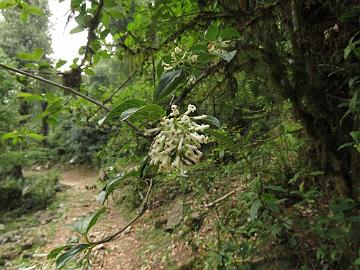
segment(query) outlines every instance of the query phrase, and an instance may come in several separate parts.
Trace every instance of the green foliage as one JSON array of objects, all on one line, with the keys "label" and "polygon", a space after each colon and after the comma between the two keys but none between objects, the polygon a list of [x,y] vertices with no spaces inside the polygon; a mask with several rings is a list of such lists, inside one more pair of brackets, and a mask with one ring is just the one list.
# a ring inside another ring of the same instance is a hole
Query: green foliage
[{"label": "green foliage", "polygon": [[77,232],[83,235],[87,235],[89,231],[96,223],[99,217],[104,213],[105,213],[106,209],[107,208],[103,207],[99,209],[99,210],[92,214],[84,218],[77,221],[73,224],[72,228]]},{"label": "green foliage", "polygon": [[162,74],[160,78],[160,81],[158,86],[155,92],[154,93],[154,100],[157,101],[162,99],[166,97],[175,91],[179,85],[183,82],[185,78],[184,73],[182,70],[174,70]]},{"label": "green foliage", "polygon": [[36,48],[32,53],[28,53],[24,52],[17,53],[17,57],[22,60],[31,61],[39,61],[44,55],[44,50],[41,48]]},{"label": "green foliage", "polygon": [[[204,213],[215,224],[204,235],[199,228],[195,233],[192,226],[181,225],[201,260],[196,262],[199,269],[249,269],[255,265],[254,258],[264,258],[270,261],[291,257],[290,268],[336,269],[353,267],[359,263],[357,226],[359,157],[359,47],[358,22],[359,6],[356,2],[333,3],[329,1],[298,1],[300,5],[284,4],[279,1],[157,1],[120,1],[91,2],[72,0],[70,6],[78,25],[70,32],[89,31],[88,44],[79,50],[82,59],[74,59],[72,68],[80,68],[85,74],[79,91],[106,103],[112,109],[105,116],[88,103],[75,98],[52,95],[39,85],[20,75],[16,84],[1,72],[2,113],[12,112],[9,119],[0,116],[0,131],[4,174],[13,167],[27,165],[36,160],[26,156],[30,149],[46,143],[63,161],[92,162],[106,169],[110,176],[97,198],[102,205],[116,189],[127,186],[124,203],[139,207],[147,183],[140,178],[154,178],[156,183],[154,198],[157,207],[164,206],[178,196],[186,197],[191,205],[187,213],[226,194],[232,194]],[[151,142],[137,136],[139,130],[154,127],[175,102],[180,106],[195,103],[200,114],[215,115],[202,120],[218,130],[206,131],[214,141],[201,148],[204,162],[179,172],[156,173],[146,157]],[[43,14],[36,6],[47,7],[44,3],[2,0],[0,6],[4,11],[4,21],[0,22],[0,46],[7,56],[0,55],[1,61],[17,57],[20,67],[39,70],[51,66],[44,59],[50,50],[46,32],[47,18],[28,16]],[[50,257],[57,260],[58,269],[76,260],[86,264],[92,247],[88,242],[55,249]],[[105,209],[79,221],[74,228],[85,236]],[[340,178],[349,191],[349,198],[339,198],[334,192]],[[51,125],[49,136],[39,127],[39,122]],[[19,105],[30,105],[28,112],[14,112]],[[124,128],[129,122],[137,132]],[[65,63],[60,60],[54,67],[58,68]],[[141,159],[139,171],[133,170]],[[20,129],[15,126],[27,122]]]},{"label": "green foliage", "polygon": [[46,208],[54,198],[58,183],[58,174],[55,172],[50,172],[43,175],[33,175],[27,176],[23,179],[9,179],[0,181],[0,185],[1,193],[0,197],[1,203],[0,222],[8,222],[15,218],[25,214],[34,212]]},{"label": "green foliage", "polygon": [[76,259],[74,258],[79,258],[80,254],[89,248],[90,245],[88,244],[80,244],[71,248],[67,251],[59,256],[56,261],[56,269],[59,270],[64,268],[69,261],[74,260]]}]

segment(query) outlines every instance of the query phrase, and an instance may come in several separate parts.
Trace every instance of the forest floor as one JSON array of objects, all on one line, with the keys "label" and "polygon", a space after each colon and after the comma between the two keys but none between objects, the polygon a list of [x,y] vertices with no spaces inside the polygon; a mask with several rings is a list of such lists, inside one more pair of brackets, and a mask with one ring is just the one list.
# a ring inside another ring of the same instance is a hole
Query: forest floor
[{"label": "forest floor", "polygon": [[[66,187],[68,187],[66,191],[67,198],[64,202],[63,208],[64,214],[59,221],[52,240],[44,249],[45,253],[49,251],[53,248],[67,241],[74,233],[69,227],[63,225],[74,223],[77,219],[90,214],[97,210],[99,206],[95,199],[97,192],[95,188],[98,177],[98,172],[90,168],[82,167],[74,167],[63,170],[60,176],[60,183]],[[132,229],[125,234],[123,234],[113,241],[99,246],[94,252],[93,260],[93,265],[95,269],[139,269],[139,263],[134,252],[138,248],[139,244],[136,238],[136,230]],[[94,228],[90,234],[91,240],[99,240],[106,237],[109,234],[124,226],[127,220],[120,215],[119,211],[111,204],[107,211],[106,217],[100,219],[98,224]]]},{"label": "forest floor", "polygon": [[[71,237],[76,235],[68,225],[73,224],[77,219],[88,215],[96,211],[101,206],[96,201],[95,197],[98,192],[96,186],[99,182],[98,171],[86,166],[61,166],[56,170],[60,171],[60,183],[63,191],[57,193],[54,201],[45,210],[41,210],[26,217],[22,217],[13,224],[4,224],[12,229],[0,235],[0,253],[3,257],[3,265],[0,264],[0,269],[19,269],[23,266],[28,266],[41,261],[44,258],[33,258],[33,254],[43,254],[58,246],[65,244]],[[144,258],[138,255],[138,251],[144,238],[143,232],[152,228],[139,221],[127,230],[112,242],[100,245],[96,248],[91,259],[94,269],[161,269],[146,265]],[[106,213],[92,229],[90,233],[90,240],[99,240],[116,231],[124,226],[129,217],[120,214],[118,207],[110,200]],[[36,171],[27,171],[24,175],[39,174],[46,174],[47,170]]]},{"label": "forest floor", "polygon": [[[163,193],[154,194],[150,195],[153,204],[140,220],[112,241],[98,246],[93,250],[91,258],[93,269],[98,270],[116,269],[137,270],[186,269],[193,269],[192,264],[199,254],[206,251],[199,250],[197,254],[191,246],[191,241],[205,241],[216,233],[214,220],[218,217],[211,214],[204,218],[201,228],[185,237],[185,227],[191,225],[188,215],[195,216],[192,212],[186,213],[182,208],[186,206],[179,198],[163,202],[161,206],[155,206],[166,197]],[[39,257],[35,255],[46,254],[56,247],[62,246],[69,240],[80,236],[70,228],[75,221],[96,211],[102,206],[95,200],[101,186],[98,171],[91,167],[74,165],[70,166],[57,165],[55,169],[59,172],[60,188],[52,200],[45,209],[24,214],[5,223],[0,228],[0,270],[17,270],[45,261],[45,257]],[[107,204],[107,211],[89,233],[90,241],[98,241],[122,228],[136,213],[136,209],[130,211],[118,204],[126,193],[126,189],[117,191]],[[49,175],[50,171],[39,167],[34,170],[25,171],[25,177]],[[260,264],[255,269],[293,269],[284,264]],[[175,230],[168,230],[165,225],[175,221],[176,225],[182,222]],[[220,198],[220,193],[215,196]],[[236,190],[237,186],[231,189]]]}]

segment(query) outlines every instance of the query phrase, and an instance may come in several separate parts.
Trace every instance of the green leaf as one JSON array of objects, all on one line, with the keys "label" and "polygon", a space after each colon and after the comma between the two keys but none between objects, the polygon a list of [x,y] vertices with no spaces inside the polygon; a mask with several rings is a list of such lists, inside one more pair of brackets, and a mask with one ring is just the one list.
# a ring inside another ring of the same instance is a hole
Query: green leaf
[{"label": "green leaf", "polygon": [[356,46],[360,44],[360,40],[358,40],[354,42],[355,37],[360,33],[360,31],[358,32],[353,36],[349,42],[348,46],[344,49],[344,59],[347,60],[352,52],[356,49]]},{"label": "green leaf", "polygon": [[77,221],[75,223],[72,227],[74,230],[83,235],[86,235],[89,231],[96,223],[98,219],[106,210],[106,209],[107,208],[103,207],[94,213],[89,216],[88,216]]},{"label": "green leaf", "polygon": [[56,64],[56,68],[59,68],[68,62],[65,60],[60,59]]},{"label": "green leaf", "polygon": [[220,128],[220,124],[221,126],[219,119],[213,116],[207,115],[207,118],[202,121],[204,121],[212,126],[217,127],[215,128]]},{"label": "green leaf", "polygon": [[110,16],[104,12],[102,12],[101,15],[101,21],[105,28],[106,26],[106,28],[109,27],[110,22],[111,20],[110,21]]},{"label": "green leaf", "polygon": [[350,143],[346,143],[342,145],[338,148],[338,151],[344,148],[349,147],[351,147],[355,144],[352,142],[348,142]]},{"label": "green leaf", "polygon": [[173,70],[162,74],[160,78],[160,82],[157,88],[154,93],[154,100],[158,101],[164,98],[175,91],[176,89],[184,79],[185,78],[184,73],[182,70]]},{"label": "green leaf", "polygon": [[268,185],[264,187],[267,189],[268,189],[281,192],[286,193],[287,191],[287,190],[280,186],[276,185]]},{"label": "green leaf", "polygon": [[18,0],[0,0],[0,10],[3,9],[11,8],[16,6],[20,3],[19,2]]},{"label": "green leaf", "polygon": [[43,101],[43,97],[39,95],[25,92],[19,92],[21,93],[17,93],[17,97],[23,98],[25,102],[26,101]]},{"label": "green leaf", "polygon": [[45,139],[46,138],[42,135],[35,133],[30,132],[30,133],[27,134],[27,136],[38,141],[41,141]]},{"label": "green leaf", "polygon": [[35,6],[28,6],[26,9],[29,13],[37,16],[41,16],[44,15],[44,11],[40,8]]},{"label": "green leaf", "polygon": [[42,58],[44,54],[44,50],[41,48],[37,48],[31,53],[23,52],[17,53],[17,57],[22,60],[31,61],[38,61]]},{"label": "green leaf", "polygon": [[354,265],[360,265],[360,257],[358,258],[354,261]]},{"label": "green leaf", "polygon": [[124,17],[124,12],[120,10],[116,7],[112,8],[107,10],[107,11],[109,14],[113,19],[123,19]]},{"label": "green leaf", "polygon": [[59,257],[56,261],[56,270],[60,270],[61,269],[72,259],[77,255],[88,248],[91,245],[87,244],[81,244],[72,248],[60,256]]},{"label": "green leaf", "polygon": [[78,7],[82,4],[83,0],[71,0],[71,9],[77,8]]},{"label": "green leaf", "polygon": [[132,47],[135,43],[135,41],[133,37],[131,36],[127,36],[124,42],[124,44],[128,47]]},{"label": "green leaf", "polygon": [[234,50],[229,52],[223,51],[213,53],[219,57],[223,58],[225,61],[230,62],[235,56],[237,52],[238,51]]},{"label": "green leaf", "polygon": [[19,52],[21,53],[17,53],[17,58],[21,59],[22,60],[32,61],[33,59],[33,58],[32,54],[23,52]]},{"label": "green leaf", "polygon": [[204,38],[209,41],[212,42],[214,42],[216,40],[219,33],[219,29],[217,25],[215,24],[211,24],[206,31],[204,35]]},{"label": "green leaf", "polygon": [[240,32],[239,34],[238,30],[233,27],[230,27],[226,28],[220,31],[219,37],[220,37],[224,40],[229,40],[235,38],[239,38],[240,36]]},{"label": "green leaf", "polygon": [[275,197],[272,194],[266,193],[265,192],[262,196],[262,200],[270,209],[271,210],[274,212],[278,212],[279,210],[279,208],[276,202],[277,201]]},{"label": "green leaf", "polygon": [[50,252],[47,257],[47,259],[52,260],[50,259],[55,259],[62,251],[67,250],[73,247],[75,245],[71,244],[66,244],[68,245],[65,245],[55,248],[52,250]]},{"label": "green leaf", "polygon": [[24,10],[20,13],[20,19],[22,23],[26,23],[28,20],[30,13],[28,11]]},{"label": "green leaf", "polygon": [[106,121],[108,121],[120,116],[125,111],[131,108],[138,108],[143,106],[147,104],[145,101],[138,99],[128,99],[121,103],[116,105],[115,106],[105,117],[98,121],[98,124],[101,125]]},{"label": "green leaf", "polygon": [[32,53],[35,60],[35,61],[39,61],[43,56],[44,54],[44,50],[41,48],[37,48],[32,52],[34,53]]},{"label": "green leaf", "polygon": [[261,202],[258,198],[253,204],[251,208],[250,209],[250,218],[252,221],[256,219],[258,216],[258,211],[261,205]]},{"label": "green leaf", "polygon": [[3,140],[12,139],[16,138],[20,136],[21,135],[17,133],[19,132],[13,131],[15,132],[11,132],[3,134],[1,138]]},{"label": "green leaf", "polygon": [[223,145],[229,149],[235,151],[236,151],[238,147],[237,146],[232,140],[223,134],[219,132],[212,130],[208,129],[203,132],[209,135],[214,137],[218,143]]},{"label": "green leaf", "polygon": [[83,27],[78,25],[79,26],[77,26],[70,31],[70,34],[73,34],[78,33],[84,31],[84,28]]},{"label": "green leaf", "polygon": [[104,203],[112,192],[116,189],[117,189],[124,179],[131,177],[136,177],[138,176],[138,172],[136,171],[132,171],[127,173],[113,179],[109,181],[108,182],[104,188],[100,192],[97,197],[97,201],[102,204],[104,204]]},{"label": "green leaf", "polygon": [[359,83],[360,76],[356,76],[351,78],[350,79],[348,84],[350,89],[351,88],[354,86],[354,85]]},{"label": "green leaf", "polygon": [[131,108],[125,111],[121,114],[120,119],[122,121],[127,120],[127,119],[131,121],[156,121],[163,117],[165,114],[165,112],[161,106],[154,104],[149,104],[138,108]]},{"label": "green leaf", "polygon": [[77,24],[83,28],[86,28],[91,20],[92,17],[91,16],[81,12],[78,16],[75,17],[75,22],[76,20]]},{"label": "green leaf", "polygon": [[123,177],[122,176],[111,180],[104,188],[105,189],[101,190],[97,196],[97,200],[100,204],[104,204],[107,199],[112,192],[117,188],[118,188],[123,179]]}]

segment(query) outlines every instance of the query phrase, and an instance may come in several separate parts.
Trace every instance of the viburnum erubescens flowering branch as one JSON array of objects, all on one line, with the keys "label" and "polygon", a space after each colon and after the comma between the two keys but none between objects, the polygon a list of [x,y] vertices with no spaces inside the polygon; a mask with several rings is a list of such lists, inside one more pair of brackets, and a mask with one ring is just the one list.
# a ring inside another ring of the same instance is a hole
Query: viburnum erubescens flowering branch
[{"label": "viburnum erubescens flowering branch", "polygon": [[202,156],[202,152],[200,150],[202,144],[206,144],[209,140],[207,136],[200,133],[209,127],[209,125],[202,124],[198,124],[194,121],[199,120],[206,119],[207,115],[195,116],[188,116],[196,110],[195,105],[188,105],[187,111],[181,115],[176,105],[172,105],[171,109],[172,111],[168,116],[163,118],[159,127],[145,130],[145,134],[149,135],[154,133],[158,133],[155,137],[151,145],[149,153],[150,159],[150,164],[155,165],[159,165],[159,171],[169,171],[173,169],[184,171],[184,168],[188,165],[194,164],[199,162]]}]

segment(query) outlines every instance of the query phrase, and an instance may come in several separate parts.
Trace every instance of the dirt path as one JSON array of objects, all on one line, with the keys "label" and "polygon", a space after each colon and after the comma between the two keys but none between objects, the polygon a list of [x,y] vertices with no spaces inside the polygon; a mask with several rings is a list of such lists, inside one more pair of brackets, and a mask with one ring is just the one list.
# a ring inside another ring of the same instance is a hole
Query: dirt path
[{"label": "dirt path", "polygon": [[[60,183],[68,187],[65,192],[64,190],[67,199],[62,203],[61,208],[64,213],[61,219],[56,223],[58,224],[55,230],[55,234],[53,238],[43,250],[47,252],[55,247],[65,243],[72,235],[76,235],[70,228],[65,225],[74,223],[78,218],[85,216],[97,210],[101,206],[95,201],[96,189],[91,189],[94,185],[98,177],[97,171],[91,168],[81,167],[68,167],[61,170]],[[94,269],[140,269],[139,262],[136,253],[139,243],[136,239],[136,226],[125,234],[121,234],[118,238],[111,242],[100,246],[94,251],[94,255],[92,260]],[[111,233],[122,227],[126,222],[115,208],[110,205],[108,208],[107,213],[90,232],[90,240],[99,240]]]}]

